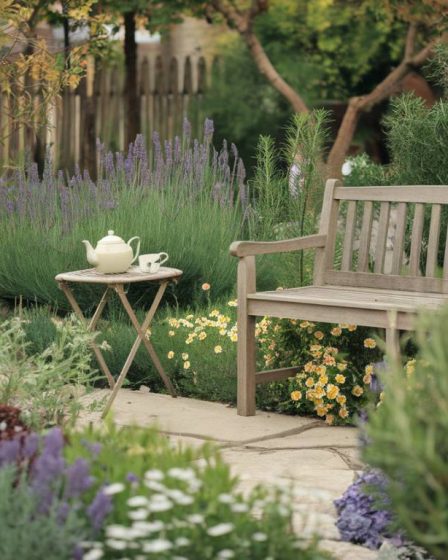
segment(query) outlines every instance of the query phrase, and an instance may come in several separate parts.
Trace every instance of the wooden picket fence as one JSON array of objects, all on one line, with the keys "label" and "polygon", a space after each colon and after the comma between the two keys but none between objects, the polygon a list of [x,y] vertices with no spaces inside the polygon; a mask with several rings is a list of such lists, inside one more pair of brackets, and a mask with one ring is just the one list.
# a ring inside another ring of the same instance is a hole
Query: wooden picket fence
[{"label": "wooden picket fence", "polygon": [[[83,166],[86,160],[86,152],[95,148],[86,144],[89,135],[87,127],[92,125],[93,114],[94,137],[100,139],[109,150],[117,151],[125,149],[126,126],[124,84],[124,71],[123,67],[95,68],[93,62],[86,76],[75,90],[66,90],[47,111],[47,124],[36,131],[22,123],[17,127],[10,110],[11,101],[9,95],[0,91],[0,168],[13,167],[24,153],[29,153],[34,160],[41,160],[48,147],[57,166],[70,169],[77,163]],[[139,67],[139,87],[138,96],[140,104],[142,130],[149,147],[153,132],[157,131],[162,139],[171,138],[182,131],[183,120],[186,116],[191,121],[193,134],[199,134],[205,117],[203,106],[204,96],[214,62],[201,57],[194,59],[188,56],[181,59],[173,56],[169,59],[158,56],[142,58]],[[38,112],[42,99],[37,90],[33,95],[33,104]]]}]

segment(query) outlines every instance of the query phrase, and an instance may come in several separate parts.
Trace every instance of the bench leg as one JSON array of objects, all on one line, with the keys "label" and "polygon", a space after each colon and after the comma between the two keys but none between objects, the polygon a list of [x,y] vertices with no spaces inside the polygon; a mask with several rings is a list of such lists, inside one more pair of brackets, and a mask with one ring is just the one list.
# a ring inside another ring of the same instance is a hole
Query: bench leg
[{"label": "bench leg", "polygon": [[239,318],[238,323],[237,376],[238,374],[237,395],[237,413],[241,416],[251,416],[255,415],[255,384],[256,362],[255,323],[255,317],[247,316]]},{"label": "bench leg", "polygon": [[255,415],[255,389],[256,355],[255,326],[256,319],[248,314],[248,306],[247,295],[256,291],[255,270],[255,258],[252,256],[240,258],[238,266],[238,318],[237,369],[237,414],[243,416],[251,416]]},{"label": "bench leg", "polygon": [[386,331],[386,347],[387,353],[393,363],[397,363],[399,359],[400,355],[399,332],[396,328],[387,328]]}]

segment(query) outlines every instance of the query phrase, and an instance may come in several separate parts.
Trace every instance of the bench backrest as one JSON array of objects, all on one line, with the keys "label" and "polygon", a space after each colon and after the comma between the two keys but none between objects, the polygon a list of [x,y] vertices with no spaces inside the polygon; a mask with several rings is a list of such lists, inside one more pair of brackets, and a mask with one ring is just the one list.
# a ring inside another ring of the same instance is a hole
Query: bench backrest
[{"label": "bench backrest", "polygon": [[[419,292],[448,292],[448,254],[447,231],[441,231],[442,207],[448,204],[448,186],[343,187],[339,181],[330,179],[326,185],[319,232],[328,235],[325,249],[319,250],[316,256],[314,282],[318,284],[325,284],[405,290]],[[438,264],[443,261],[443,272]]]}]

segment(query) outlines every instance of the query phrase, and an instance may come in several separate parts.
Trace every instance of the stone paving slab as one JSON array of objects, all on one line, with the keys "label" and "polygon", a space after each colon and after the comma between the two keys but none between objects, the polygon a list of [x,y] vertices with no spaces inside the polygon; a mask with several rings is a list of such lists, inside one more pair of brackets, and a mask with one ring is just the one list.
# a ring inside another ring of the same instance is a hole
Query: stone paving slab
[{"label": "stone paving slab", "polygon": [[[114,420],[119,425],[156,426],[163,431],[174,445],[187,445],[200,446],[206,441],[215,442],[232,471],[240,480],[239,487],[242,492],[249,492],[258,484],[281,487],[290,492],[293,502],[294,514],[293,525],[297,533],[305,537],[319,536],[322,548],[331,552],[336,560],[374,560],[378,554],[363,547],[341,542],[335,524],[336,516],[333,501],[342,494],[362,467],[357,448],[358,433],[355,428],[329,427],[320,420],[258,411],[255,417],[238,417],[235,408],[221,404],[151,393],[146,390],[132,391],[124,389],[120,391],[113,406]],[[100,412],[85,414],[81,423],[101,423]],[[110,394],[109,390],[94,391],[93,398],[104,398]]]},{"label": "stone paving slab", "polygon": [[[292,416],[263,412],[257,412],[256,416],[243,418],[236,415],[236,409],[223,404],[179,397],[175,399],[168,395],[121,389],[111,409],[117,424],[126,425],[136,424],[142,426],[156,425],[162,430],[174,434],[186,436],[193,436],[199,439],[212,440],[219,442],[249,442],[253,440],[261,440],[284,434],[293,434],[322,423],[311,418]],[[93,398],[102,398],[110,394],[109,390],[97,390],[89,396],[89,400]],[[100,414],[95,412],[85,417],[84,421],[98,421]]]},{"label": "stone paving slab", "polygon": [[[328,427],[324,425],[322,427],[279,438],[273,438],[266,441],[261,444],[263,448],[270,449],[280,449],[327,448],[331,447],[342,448],[357,448],[358,444],[358,429],[351,427]],[[247,447],[255,447],[260,446],[256,443],[250,443]]]}]

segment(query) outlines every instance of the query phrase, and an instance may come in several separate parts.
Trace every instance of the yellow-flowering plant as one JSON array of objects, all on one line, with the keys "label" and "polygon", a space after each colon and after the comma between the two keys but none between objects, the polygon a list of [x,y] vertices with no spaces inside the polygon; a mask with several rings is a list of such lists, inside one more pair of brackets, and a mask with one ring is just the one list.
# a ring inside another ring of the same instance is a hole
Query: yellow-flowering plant
[{"label": "yellow-flowering plant", "polygon": [[281,408],[290,412],[297,411],[306,414],[316,414],[330,424],[340,424],[352,422],[355,414],[365,403],[372,379],[374,364],[381,358],[375,339],[371,337],[366,329],[347,324],[316,324],[309,321],[283,320],[263,318],[257,325],[257,333],[259,342],[263,351],[264,368],[295,366],[299,368],[296,376],[290,379],[288,389],[289,393],[287,401],[282,403]]}]

